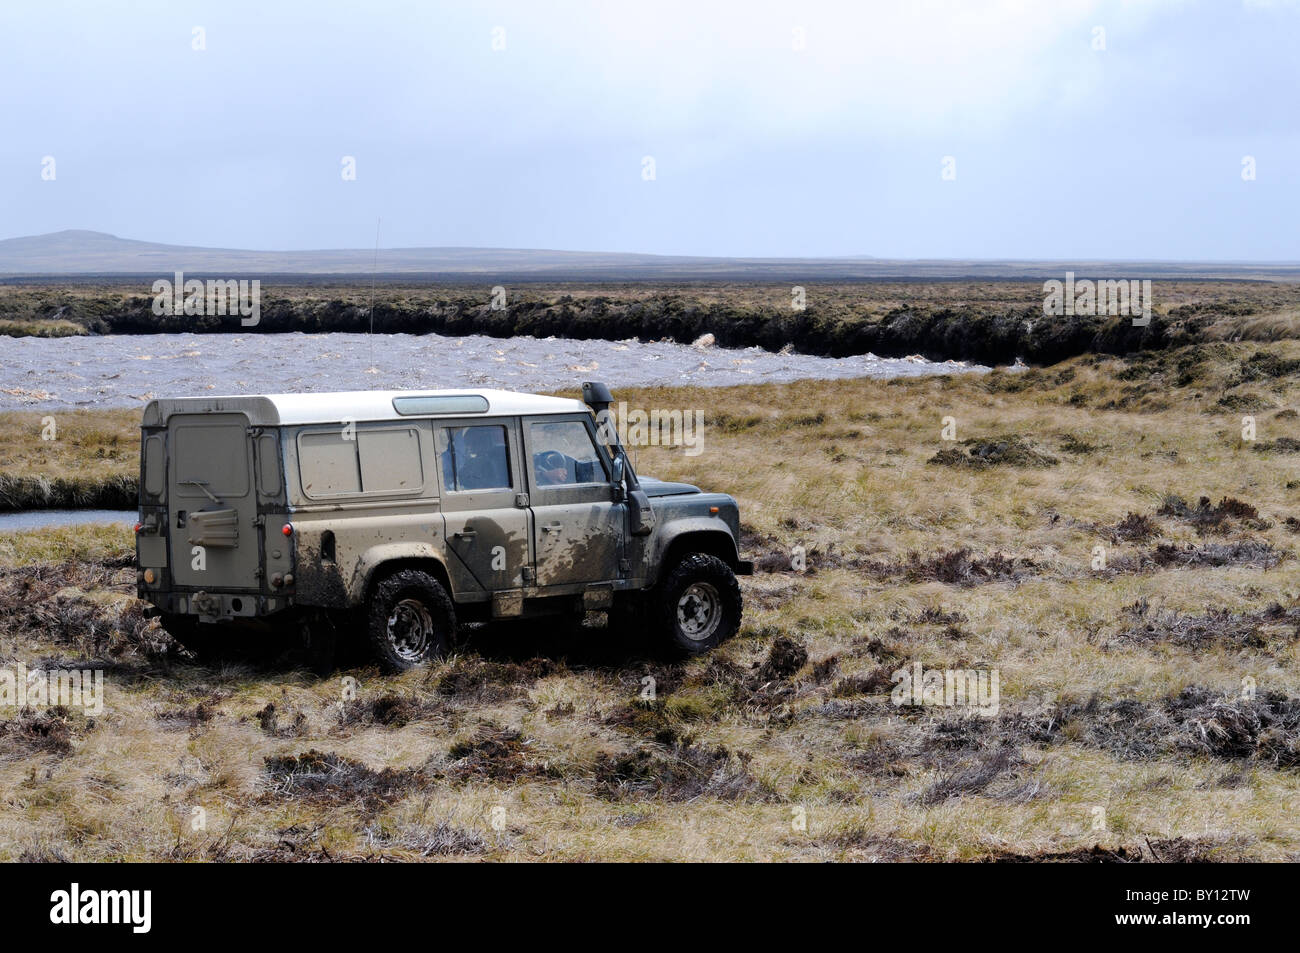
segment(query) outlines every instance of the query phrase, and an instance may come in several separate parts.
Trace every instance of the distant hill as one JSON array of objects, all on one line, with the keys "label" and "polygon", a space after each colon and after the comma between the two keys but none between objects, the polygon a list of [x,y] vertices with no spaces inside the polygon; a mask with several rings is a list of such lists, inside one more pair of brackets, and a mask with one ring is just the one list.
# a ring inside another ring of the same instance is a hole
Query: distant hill
[{"label": "distant hill", "polygon": [[178,270],[198,275],[368,275],[374,270],[381,274],[451,278],[513,277],[524,280],[669,280],[716,279],[796,281],[910,278],[1050,278],[1072,270],[1081,277],[1252,278],[1300,281],[1300,263],[1213,263],[1145,261],[1097,261],[903,260],[868,258],[726,258],[547,250],[444,247],[379,249],[377,261],[374,249],[332,249],[289,251],[263,251],[170,245],[134,240],[88,230],[67,230],[49,234],[0,240],[0,276],[107,275],[165,276]]}]

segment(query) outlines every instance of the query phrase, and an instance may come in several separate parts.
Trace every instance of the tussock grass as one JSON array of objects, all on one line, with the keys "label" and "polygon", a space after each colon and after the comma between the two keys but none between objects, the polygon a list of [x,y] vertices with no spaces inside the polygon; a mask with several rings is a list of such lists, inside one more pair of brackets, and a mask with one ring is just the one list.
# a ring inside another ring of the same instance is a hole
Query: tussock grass
[{"label": "tussock grass", "polygon": [[40,508],[96,508],[135,509],[138,498],[139,438],[139,410],[88,411],[79,410],[42,412],[22,411],[0,413],[0,511]]},{"label": "tussock grass", "polygon": [[134,509],[138,501],[138,479],[132,475],[118,474],[97,477],[82,477],[49,479],[40,477],[17,477],[0,473],[0,511],[13,511],[39,509]]},{"label": "tussock grass", "polygon": [[87,524],[47,528],[38,532],[0,533],[0,570],[69,564],[84,566],[134,564],[134,538],[130,528],[121,525],[105,524]]},{"label": "tussock grass", "polygon": [[19,337],[31,336],[36,337],[56,337],[81,336],[89,333],[85,327],[74,322],[60,319],[46,319],[24,320],[0,319],[0,336]]}]

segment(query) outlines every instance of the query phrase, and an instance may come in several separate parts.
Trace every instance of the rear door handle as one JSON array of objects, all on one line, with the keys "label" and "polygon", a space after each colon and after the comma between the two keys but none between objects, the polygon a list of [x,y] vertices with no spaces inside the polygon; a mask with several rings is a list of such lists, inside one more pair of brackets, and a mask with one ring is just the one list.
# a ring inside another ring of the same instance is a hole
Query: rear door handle
[{"label": "rear door handle", "polygon": [[562,524],[558,522],[554,522],[542,526],[542,532],[552,532],[558,534],[562,531]]},{"label": "rear door handle", "polygon": [[477,534],[475,529],[471,528],[466,528],[453,534],[456,538],[467,539],[471,539],[475,538]]}]

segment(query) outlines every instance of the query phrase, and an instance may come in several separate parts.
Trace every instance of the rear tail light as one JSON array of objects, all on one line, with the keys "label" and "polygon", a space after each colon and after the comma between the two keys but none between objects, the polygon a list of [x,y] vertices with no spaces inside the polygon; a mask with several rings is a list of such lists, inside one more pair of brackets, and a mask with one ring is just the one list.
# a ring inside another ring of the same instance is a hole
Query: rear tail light
[{"label": "rear tail light", "polygon": [[286,537],[290,537],[293,533],[293,528],[291,524],[287,523],[282,527],[281,533]]}]

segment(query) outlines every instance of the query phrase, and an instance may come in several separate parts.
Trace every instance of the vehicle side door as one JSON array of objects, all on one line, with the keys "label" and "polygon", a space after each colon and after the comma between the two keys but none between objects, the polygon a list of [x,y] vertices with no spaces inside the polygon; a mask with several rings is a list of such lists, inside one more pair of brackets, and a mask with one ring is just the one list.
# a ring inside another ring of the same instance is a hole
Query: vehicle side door
[{"label": "vehicle side door", "polygon": [[435,421],[435,447],[448,552],[448,568],[457,596],[522,588],[529,583],[533,564],[531,519],[521,461],[518,418],[463,419]]},{"label": "vehicle side door", "polygon": [[576,414],[523,418],[522,423],[530,502],[533,513],[533,531],[538,587],[609,582],[620,578],[626,516],[625,503],[615,501],[615,490],[610,480],[611,462],[604,447],[598,443],[591,415]]}]

